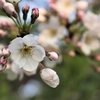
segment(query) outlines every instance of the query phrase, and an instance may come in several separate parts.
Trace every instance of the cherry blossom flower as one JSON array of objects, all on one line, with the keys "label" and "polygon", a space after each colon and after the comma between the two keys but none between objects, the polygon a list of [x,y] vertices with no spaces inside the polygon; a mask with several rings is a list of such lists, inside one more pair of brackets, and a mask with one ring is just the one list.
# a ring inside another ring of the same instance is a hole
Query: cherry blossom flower
[{"label": "cherry blossom flower", "polygon": [[55,7],[58,13],[61,14],[63,13],[65,18],[69,18],[69,17],[71,14],[72,13],[75,11],[76,0],[57,0],[55,3]]},{"label": "cherry blossom flower", "polygon": [[39,36],[39,42],[43,47],[48,48],[48,46],[53,48],[57,50],[58,48],[59,50],[59,45],[58,47],[59,43],[57,42],[62,39],[67,35],[68,35],[68,33],[66,29],[63,25],[60,24],[60,22],[59,18],[55,16],[51,16],[47,23],[45,23],[39,24],[38,29],[40,33]]},{"label": "cherry blossom flower", "polygon": [[9,46],[9,49],[11,53],[11,57],[14,62],[21,68],[22,68],[27,71],[33,71],[37,69],[39,62],[43,60],[45,56],[45,50],[42,48],[44,47],[42,47],[37,44],[38,42],[38,36],[30,34],[28,35],[26,35],[22,38],[23,37],[19,37],[13,40]]},{"label": "cherry blossom flower", "polygon": [[40,75],[43,81],[48,85],[53,88],[56,88],[59,84],[59,78],[55,71],[49,68],[44,68],[43,70],[42,68]]},{"label": "cherry blossom flower", "polygon": [[80,48],[81,48],[82,52],[86,55],[90,55],[92,51],[95,51],[99,49],[100,47],[100,43],[98,38],[95,34],[97,33],[94,31],[86,31],[83,35],[82,40],[82,44]]},{"label": "cherry blossom flower", "polygon": [[[83,19],[83,23],[86,28],[90,30],[94,30],[92,31],[98,30],[96,31],[100,30],[99,25],[100,27],[100,22],[99,18],[100,20],[99,15],[92,13],[94,12],[89,11],[84,15]],[[91,28],[91,26],[92,26],[92,27]]]}]

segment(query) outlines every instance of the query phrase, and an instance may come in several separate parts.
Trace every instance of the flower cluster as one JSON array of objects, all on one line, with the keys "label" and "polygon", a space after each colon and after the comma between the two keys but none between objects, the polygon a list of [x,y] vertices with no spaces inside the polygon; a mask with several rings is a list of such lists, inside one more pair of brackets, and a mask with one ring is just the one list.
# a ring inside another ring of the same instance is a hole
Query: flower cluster
[{"label": "flower cluster", "polygon": [[[3,71],[4,69],[12,71],[14,73],[16,73],[16,75],[20,75],[20,77],[18,78],[22,79],[24,73],[27,75],[32,75],[36,74],[37,69],[40,68],[41,72],[41,77],[45,83],[54,88],[58,86],[59,84],[59,78],[55,71],[49,68],[45,68],[42,64],[41,65],[41,60],[42,62],[46,56],[51,60],[56,60],[58,59],[58,55],[54,52],[50,52],[46,51],[45,50],[42,46],[38,44],[39,37],[38,35],[34,35],[33,31],[32,33],[32,28],[36,20],[39,16],[39,10],[38,8],[34,8],[31,10],[30,21],[31,22],[27,23],[28,13],[30,9],[30,6],[27,4],[20,10],[19,5],[18,5],[21,0],[10,0],[6,1],[4,0],[0,0],[0,7],[1,11],[5,13],[9,18],[9,19],[13,19],[12,20],[17,27],[18,29],[18,34],[17,31],[14,39],[10,41],[10,43],[7,48],[3,48],[1,52],[2,52],[1,56],[0,57],[0,70]],[[0,22],[0,27],[7,28],[5,27],[6,25],[8,29],[8,27],[7,24],[1,23]],[[23,16],[23,20],[22,20],[20,15],[20,11],[21,11],[22,11]],[[11,66],[9,67],[6,65],[9,63],[9,61]],[[16,78],[16,76],[12,78],[10,75],[10,79],[12,79]],[[10,59],[7,58],[10,56]],[[42,65],[42,69],[41,66]],[[3,35],[3,32],[2,33]]]}]

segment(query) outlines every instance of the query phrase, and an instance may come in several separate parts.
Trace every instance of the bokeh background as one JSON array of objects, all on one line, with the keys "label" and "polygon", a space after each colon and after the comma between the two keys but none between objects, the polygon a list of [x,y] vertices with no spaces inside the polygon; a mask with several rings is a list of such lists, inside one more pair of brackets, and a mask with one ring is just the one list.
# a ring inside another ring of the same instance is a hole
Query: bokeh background
[{"label": "bokeh background", "polygon": [[[40,10],[40,19],[37,20],[33,27],[32,31],[34,34],[38,34],[40,36],[40,40],[39,44],[43,45],[43,47],[47,50],[54,51],[58,53],[60,58],[56,61],[48,61],[48,59],[45,59],[43,63],[45,67],[53,68],[57,73],[58,74],[60,79],[60,83],[57,88],[52,88],[45,84],[40,77],[40,72],[38,69],[36,74],[35,75],[27,76],[25,73],[24,76],[21,80],[19,79],[20,75],[10,71],[8,69],[3,72],[0,72],[0,100],[100,100],[100,47],[97,46],[98,43],[100,43],[99,35],[100,33],[100,27],[99,23],[100,19],[100,0],[86,0],[88,6],[84,9],[80,8],[82,7],[84,8],[84,3],[80,3],[79,7],[74,8],[74,5],[75,7],[77,1],[81,1],[83,0],[22,0],[19,4],[20,10],[25,4],[29,4],[31,9],[37,6]],[[3,35],[1,31],[2,27],[0,29],[0,48],[2,48],[2,45],[8,45],[11,40],[15,37],[18,31],[16,26],[12,24],[7,28],[9,29],[3,29],[5,33]],[[5,16],[5,15],[1,10],[0,12],[0,16]],[[67,2],[65,5],[67,6],[64,8],[63,2]],[[93,14],[88,15],[87,12],[91,12]],[[60,1],[60,5],[56,2]],[[29,22],[30,18],[28,18],[27,22]],[[0,22],[2,22],[2,19],[0,19]],[[85,44],[85,47],[83,47],[83,44]],[[57,4],[56,7],[55,9],[55,4]],[[31,12],[29,12],[30,16]],[[19,14],[22,15],[22,13]],[[96,41],[95,43],[93,42]],[[93,49],[96,48],[98,49]]]}]

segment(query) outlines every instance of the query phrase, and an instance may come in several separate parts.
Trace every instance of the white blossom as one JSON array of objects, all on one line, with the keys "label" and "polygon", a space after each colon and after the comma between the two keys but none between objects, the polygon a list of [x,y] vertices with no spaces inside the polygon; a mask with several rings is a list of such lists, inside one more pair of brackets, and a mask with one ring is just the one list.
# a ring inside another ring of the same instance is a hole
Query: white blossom
[{"label": "white blossom", "polygon": [[59,78],[55,71],[49,68],[44,68],[43,70],[42,68],[40,75],[43,81],[48,85],[53,88],[56,88],[59,84]]},{"label": "white blossom", "polygon": [[81,48],[82,52],[86,55],[90,55],[92,51],[95,51],[99,49],[100,47],[100,43],[95,31],[86,31],[83,35],[82,39],[82,43]]},{"label": "white blossom", "polygon": [[99,25],[100,27],[100,22],[99,18],[100,20],[99,15],[92,13],[94,12],[89,11],[84,15],[83,19],[83,23],[86,28],[90,30],[94,31],[98,30],[96,31],[100,30]]},{"label": "white blossom", "polygon": [[25,36],[22,38],[23,37],[19,37],[13,40],[9,46],[9,49],[11,53],[12,60],[21,68],[22,68],[27,71],[32,71],[36,70],[39,63],[39,62],[43,60],[45,56],[45,50],[42,48],[44,47],[42,47],[37,44],[38,42],[38,36],[30,34]]}]

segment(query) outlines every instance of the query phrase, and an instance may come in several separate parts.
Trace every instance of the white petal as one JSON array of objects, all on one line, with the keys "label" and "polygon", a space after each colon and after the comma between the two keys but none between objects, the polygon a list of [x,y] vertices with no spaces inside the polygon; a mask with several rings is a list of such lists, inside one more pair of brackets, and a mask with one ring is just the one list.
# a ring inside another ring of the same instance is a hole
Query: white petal
[{"label": "white petal", "polygon": [[14,73],[18,74],[20,69],[19,70],[19,66],[15,63],[13,61],[11,65],[11,69]]},{"label": "white petal", "polygon": [[32,71],[36,69],[37,69],[39,63],[38,62],[33,60],[32,57],[28,57],[25,65],[23,68],[24,70],[28,71]]},{"label": "white petal", "polygon": [[84,54],[88,56],[89,55],[91,54],[91,50],[88,45],[87,45],[84,43],[82,43],[81,49]]},{"label": "white petal", "polygon": [[22,38],[20,37],[15,39],[14,39],[8,47],[11,53],[15,52],[17,50],[21,49],[23,47]]},{"label": "white petal", "polygon": [[28,76],[35,75],[37,71],[37,69],[36,69],[32,71],[25,71],[24,69],[24,73]]},{"label": "white petal", "polygon": [[23,63],[24,62],[22,62],[24,58],[22,53],[20,52],[22,51],[17,51],[11,54],[12,61],[13,60],[18,66]]},{"label": "white petal", "polygon": [[32,57],[34,60],[38,61],[42,61],[44,59],[45,55],[45,51],[43,47],[38,45],[36,45],[33,49],[33,53],[34,53]]},{"label": "white petal", "polygon": [[37,44],[38,40],[38,36],[31,34],[27,35],[26,34],[23,38],[23,42],[28,46],[35,46]]},{"label": "white petal", "polygon": [[21,60],[20,58],[19,66],[21,69],[24,65],[25,66],[27,59],[27,57],[26,56],[22,56]]}]

